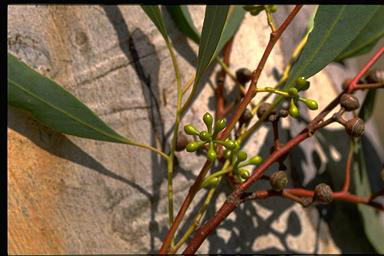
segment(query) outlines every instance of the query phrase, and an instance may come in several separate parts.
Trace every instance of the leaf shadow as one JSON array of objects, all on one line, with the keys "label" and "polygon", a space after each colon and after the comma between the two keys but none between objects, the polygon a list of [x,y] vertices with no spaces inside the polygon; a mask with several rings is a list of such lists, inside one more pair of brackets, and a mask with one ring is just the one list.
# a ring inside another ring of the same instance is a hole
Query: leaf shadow
[{"label": "leaf shadow", "polygon": [[[170,15],[167,10],[166,6],[161,6],[161,10],[165,24],[166,27],[168,31],[168,35],[172,42],[172,44],[177,53],[181,56],[192,66],[196,66],[197,64],[197,55],[190,45],[189,45],[187,37],[182,34],[176,26]],[[190,42],[193,43],[194,45],[194,42]]]},{"label": "leaf shadow", "polygon": [[33,119],[30,114],[16,108],[9,106],[8,111],[8,128],[9,128],[21,134],[31,140],[34,144],[58,157],[62,158],[88,168],[101,174],[120,181],[130,186],[149,199],[152,195],[147,190],[126,178],[115,173],[107,168],[94,158],[75,144],[64,135],[53,130],[39,123]]}]

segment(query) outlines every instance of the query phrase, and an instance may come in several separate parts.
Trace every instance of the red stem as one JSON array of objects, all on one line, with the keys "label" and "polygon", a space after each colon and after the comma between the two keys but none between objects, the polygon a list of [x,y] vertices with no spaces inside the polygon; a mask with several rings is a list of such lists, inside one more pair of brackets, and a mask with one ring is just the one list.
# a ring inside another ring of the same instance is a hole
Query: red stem
[{"label": "red stem", "polygon": [[279,137],[278,126],[279,123],[278,118],[277,120],[272,122],[273,131],[274,139],[275,150],[279,150],[280,148],[280,141]]},{"label": "red stem", "polygon": [[262,71],[271,52],[274,46],[284,31],[302,7],[302,5],[296,5],[289,15],[283,23],[279,28],[279,29],[275,31],[270,34],[270,39],[261,59],[256,69],[252,72],[252,76],[251,83],[247,92],[243,100],[240,104],[231,120],[227,126],[220,134],[218,138],[221,140],[226,139],[229,135],[231,131],[249,103],[256,94],[257,83]]},{"label": "red stem", "polygon": [[360,71],[354,78],[351,82],[348,87],[348,91],[349,93],[356,89],[357,83],[360,79],[371,67],[381,56],[384,52],[384,47],[382,47],[374,54],[368,62]]},{"label": "red stem", "polygon": [[[219,77],[216,90],[216,120],[222,119],[225,115],[226,110],[224,104],[224,87],[226,75],[225,69],[221,69],[219,76]],[[224,64],[228,66],[229,68],[230,59],[230,55],[232,50],[233,40],[233,36],[226,44],[223,51],[224,51],[224,56],[223,60]]]},{"label": "red stem", "polygon": [[353,157],[353,149],[351,146],[349,150],[348,157],[346,167],[346,174],[344,183],[342,191],[346,193],[347,193],[348,190],[350,185],[350,173],[351,165]]},{"label": "red stem", "polygon": [[162,254],[168,252],[172,239],[185,214],[196,193],[197,193],[202,182],[210,167],[212,162],[208,161],[206,161],[195,182],[190,188],[186,198],[185,198],[183,203],[177,215],[172,224],[172,225],[165,238],[162,246],[159,253]]},{"label": "red stem", "polygon": [[[313,198],[314,192],[310,190],[298,188],[293,189],[284,189],[284,193],[280,192],[276,192],[272,190],[254,191],[248,199],[265,199],[272,196],[283,196],[292,200],[296,201],[296,198],[292,198],[289,196],[287,196],[287,193],[295,196],[300,197]],[[384,211],[384,205],[377,203],[371,201],[370,198],[360,197],[361,196],[351,194],[347,192],[333,192],[332,196],[334,201],[345,201],[354,203],[358,203],[365,204]]]}]

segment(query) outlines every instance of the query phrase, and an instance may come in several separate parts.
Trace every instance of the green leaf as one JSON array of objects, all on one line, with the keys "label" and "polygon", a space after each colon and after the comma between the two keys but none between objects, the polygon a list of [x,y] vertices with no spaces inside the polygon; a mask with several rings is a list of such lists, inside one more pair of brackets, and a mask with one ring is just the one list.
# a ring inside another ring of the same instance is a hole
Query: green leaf
[{"label": "green leaf", "polygon": [[303,76],[307,79],[318,72],[331,62],[359,35],[362,30],[376,13],[377,7],[372,5],[319,5],[314,22],[314,27],[302,52],[298,60],[291,71],[286,84],[286,88],[292,87],[298,76]]},{"label": "green leaf", "polygon": [[198,84],[203,73],[211,62],[213,58],[220,40],[227,16],[229,8],[229,5],[207,5],[206,7],[204,20],[198,55],[196,76],[195,80],[194,87]]},{"label": "green leaf", "polygon": [[360,118],[365,122],[371,117],[373,112],[376,94],[376,91],[378,90],[369,90],[365,98],[360,111],[359,114],[359,118]]},{"label": "green leaf", "polygon": [[[198,44],[200,40],[200,35],[197,31],[194,25],[187,7],[183,5],[177,6],[172,5],[167,7],[167,11],[168,10],[174,22],[180,31],[186,36]],[[217,55],[223,48],[228,41],[235,33],[240,26],[246,12],[241,5],[236,5],[230,7],[228,16],[224,26],[224,28],[220,38],[220,40],[214,53],[212,59],[216,57]]]},{"label": "green leaf", "polygon": [[[372,207],[360,204],[357,205],[357,206],[363,220],[365,232],[369,240],[378,253],[384,253],[384,245],[383,241],[384,233],[384,227],[380,221],[378,211]],[[371,195],[371,190],[367,172],[366,160],[364,156],[363,148],[360,140],[354,145],[355,151],[355,157],[353,158],[357,160],[353,166],[352,181],[356,191],[354,192],[358,195],[367,197]]]},{"label": "green leaf", "polygon": [[199,44],[200,39],[200,35],[193,23],[191,16],[186,5],[167,5],[166,8],[174,22],[177,28],[186,36],[192,40],[197,44]]},{"label": "green leaf", "polygon": [[141,7],[147,15],[152,21],[155,25],[162,35],[165,41],[168,43],[168,37],[166,27],[165,27],[163,18],[159,8],[157,5],[141,5]]},{"label": "green leaf", "polygon": [[335,61],[340,61],[347,58],[360,55],[369,52],[371,48],[373,48],[376,44],[384,35],[384,6],[377,5],[376,10],[374,15],[366,26],[362,30],[358,36],[338,55]]},{"label": "green leaf", "polygon": [[34,118],[49,127],[59,132],[71,135],[98,140],[130,144],[135,144],[114,131],[92,112],[89,108],[60,86],[53,81],[41,75],[16,58],[13,54],[8,53],[8,104],[31,113]]},{"label": "green leaf", "polygon": [[240,26],[244,18],[245,12],[245,10],[240,6],[236,5],[232,5],[229,10],[229,14],[221,36],[216,50],[213,57],[216,57],[220,52],[228,41],[233,36]]}]

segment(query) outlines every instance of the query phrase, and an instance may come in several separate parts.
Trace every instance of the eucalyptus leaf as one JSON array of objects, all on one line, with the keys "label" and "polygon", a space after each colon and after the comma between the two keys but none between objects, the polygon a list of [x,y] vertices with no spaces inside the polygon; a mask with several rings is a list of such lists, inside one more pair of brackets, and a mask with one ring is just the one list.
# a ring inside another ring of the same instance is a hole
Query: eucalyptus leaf
[{"label": "eucalyptus leaf", "polygon": [[286,84],[286,88],[292,87],[297,77],[302,76],[309,78],[321,70],[338,56],[360,33],[367,24],[371,21],[372,17],[376,14],[377,6],[371,5],[320,5],[317,10],[314,22],[314,28],[310,34],[307,42],[303,49],[302,53],[290,73]]},{"label": "eucalyptus leaf", "polygon": [[86,106],[76,98],[52,80],[41,75],[16,58],[13,54],[8,53],[8,104],[31,113],[34,118],[49,127],[59,132],[71,135],[98,140],[130,144],[137,144],[120,135],[112,129],[99,118]]},{"label": "eucalyptus leaf", "polygon": [[[193,23],[189,12],[187,6],[183,5],[177,6],[172,5],[166,7],[176,25],[181,32],[196,43],[199,44],[200,39],[200,35]],[[236,32],[244,18],[246,12],[241,5],[235,5],[230,7],[228,16],[222,33],[218,44],[213,57],[214,58],[218,55],[228,41]]]},{"label": "eucalyptus leaf", "polygon": [[[380,221],[379,214],[377,210],[372,207],[360,204],[357,205],[357,206],[363,220],[364,228],[366,235],[368,239],[371,243],[378,253],[384,253],[384,245],[383,241],[384,235],[384,227]],[[354,185],[355,189],[355,193],[360,196],[367,197],[371,195],[371,189],[368,176],[368,172],[366,160],[364,155],[364,151],[360,140],[353,146],[357,149],[355,152],[355,157],[356,161],[353,166],[352,172],[352,181]]]},{"label": "eucalyptus leaf", "polygon": [[374,15],[366,26],[365,26],[357,37],[338,55],[335,61],[340,61],[350,57],[357,56],[369,52],[384,35],[384,6],[376,5],[376,11]]},{"label": "eucalyptus leaf", "polygon": [[229,8],[229,5],[207,5],[206,7],[204,20],[199,48],[195,80],[194,87],[198,84],[200,80],[203,73],[211,62],[213,58],[215,53],[223,31]]},{"label": "eucalyptus leaf", "polygon": [[192,40],[197,44],[199,44],[200,39],[200,35],[193,23],[193,21],[186,5],[167,5],[166,8],[174,22],[177,28],[186,36]]},{"label": "eucalyptus leaf", "polygon": [[158,6],[156,5],[141,5],[141,7],[147,15],[150,18],[157,28],[162,35],[166,42],[168,43],[169,41],[166,28],[164,24],[164,21],[162,15]]},{"label": "eucalyptus leaf", "polygon": [[232,5],[230,8],[228,17],[221,36],[216,50],[214,54],[214,57],[216,57],[224,47],[225,45],[236,32],[240,26],[243,20],[245,15],[245,10],[241,7],[243,6],[236,5]]}]

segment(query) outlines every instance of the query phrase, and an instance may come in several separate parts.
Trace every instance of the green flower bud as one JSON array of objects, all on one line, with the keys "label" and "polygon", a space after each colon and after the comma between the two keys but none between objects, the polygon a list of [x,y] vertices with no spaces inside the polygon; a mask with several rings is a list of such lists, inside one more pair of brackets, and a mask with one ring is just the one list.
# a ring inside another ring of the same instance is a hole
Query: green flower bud
[{"label": "green flower bud", "polygon": [[263,160],[261,156],[255,155],[257,156],[252,157],[248,162],[248,164],[253,165],[257,165],[261,164],[261,163]]},{"label": "green flower bud", "polygon": [[254,16],[258,15],[260,12],[264,10],[264,6],[262,5],[247,5],[243,7],[246,11],[250,12],[251,15]]},{"label": "green flower bud", "polygon": [[211,135],[206,131],[202,131],[201,133],[200,131],[199,138],[203,141],[209,141],[211,139]]},{"label": "green flower bud", "polygon": [[237,158],[239,162],[241,162],[245,160],[246,160],[247,156],[247,153],[244,151],[239,151],[237,155]]},{"label": "green flower bud", "polygon": [[268,5],[269,8],[268,8],[270,12],[274,13],[275,12],[277,11],[277,6],[275,5]]},{"label": "green flower bud", "polygon": [[192,135],[199,135],[199,131],[194,127],[190,124],[184,126],[184,131],[187,133],[185,134]]},{"label": "green flower bud", "polygon": [[226,120],[225,119],[221,119],[217,121],[216,122],[214,130],[215,135],[216,134],[218,133],[225,128],[226,124]]},{"label": "green flower bud", "polygon": [[232,151],[227,149],[227,150],[224,151],[224,157],[229,160],[232,156]]},{"label": "green flower bud", "polygon": [[207,181],[203,182],[201,187],[206,188],[212,188],[217,186],[219,182],[220,181],[218,177],[213,177],[215,178],[208,179]]},{"label": "green flower bud", "polygon": [[214,160],[215,162],[216,157],[216,153],[214,149],[212,148],[211,147],[208,151],[207,156],[209,160],[213,162]]},{"label": "green flower bud", "polygon": [[296,97],[298,93],[298,90],[294,87],[288,89],[288,93],[290,97]]},{"label": "green flower bud", "polygon": [[228,150],[232,150],[235,149],[236,145],[234,141],[228,139],[223,143],[225,143],[224,145]]},{"label": "green flower bud", "polygon": [[296,79],[296,87],[299,91],[303,91],[308,89],[310,86],[310,82],[308,81],[306,81],[305,77],[301,76]]},{"label": "green flower bud", "polygon": [[304,99],[302,100],[303,102],[309,109],[314,110],[318,109],[318,105],[316,101],[311,99]]},{"label": "green flower bud", "polygon": [[187,143],[186,150],[189,152],[193,152],[195,151],[200,147],[206,143],[206,142],[199,141],[196,141],[192,142],[188,144]]},{"label": "green flower bud", "polygon": [[207,112],[206,112],[203,117],[203,120],[205,124],[207,127],[209,133],[213,132],[212,131],[213,118],[211,114]]},{"label": "green flower bud", "polygon": [[239,176],[244,179],[247,179],[250,175],[249,171],[245,169],[240,169],[239,172]]},{"label": "green flower bud", "polygon": [[291,105],[290,103],[289,113],[292,117],[297,118],[300,116],[300,113],[298,108],[297,108],[293,99],[291,99]]}]

